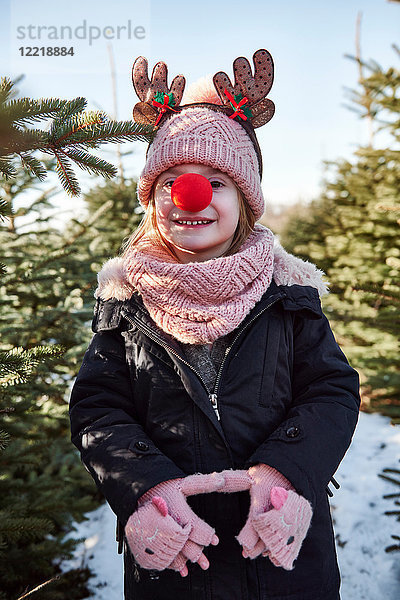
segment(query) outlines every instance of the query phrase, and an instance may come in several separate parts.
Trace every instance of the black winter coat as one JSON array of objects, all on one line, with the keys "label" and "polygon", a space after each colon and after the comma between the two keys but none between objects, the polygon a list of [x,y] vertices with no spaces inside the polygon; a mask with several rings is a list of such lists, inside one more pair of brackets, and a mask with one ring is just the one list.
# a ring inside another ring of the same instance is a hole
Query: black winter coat
[{"label": "black winter coat", "polygon": [[[207,390],[198,373],[187,362],[177,341],[157,327],[136,295],[126,301],[97,301],[93,326],[95,333],[72,391],[70,411],[73,442],[81,452],[82,460],[118,517],[122,528],[135,508],[139,497],[160,482],[198,472],[207,473],[229,468],[242,469],[258,463],[265,463],[280,471],[313,506],[311,526],[292,571],[273,566],[268,558],[244,559],[235,537],[245,523],[249,506],[249,493],[199,495],[189,498],[189,503],[198,515],[215,528],[220,540],[219,546],[204,549],[211,566],[206,572],[191,562],[186,579],[170,569],[160,572],[144,570],[137,566],[125,543],[125,600],[339,600],[339,579],[334,539],[326,488],[349,446],[357,421],[359,405],[358,378],[336,343],[314,288],[299,285],[278,286],[274,282],[239,326],[221,366],[214,390]],[[211,391],[216,394],[220,421],[210,401]]]}]

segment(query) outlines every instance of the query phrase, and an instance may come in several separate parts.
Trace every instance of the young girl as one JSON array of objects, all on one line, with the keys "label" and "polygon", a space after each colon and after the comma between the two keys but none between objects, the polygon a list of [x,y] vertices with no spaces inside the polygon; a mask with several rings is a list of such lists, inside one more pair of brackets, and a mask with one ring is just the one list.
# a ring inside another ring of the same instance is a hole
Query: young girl
[{"label": "young girl", "polygon": [[254,56],[254,76],[247,59],[239,58],[234,61],[235,85],[221,72],[214,76],[215,91],[205,90],[180,107],[185,80],[179,75],[168,89],[166,64],[158,62],[149,81],[146,60],[141,57],[134,63],[133,80],[140,101],[134,108],[134,120],[153,124],[157,127],[138,186],[138,197],[146,212],[142,224],[129,241],[122,256],[108,261],[99,275],[92,340],[73,389],[70,410],[73,442],[80,450],[83,462],[118,518],[118,529],[124,548],[125,600],[338,600],[340,580],[326,488],[349,446],[357,420],[359,404],[357,373],[350,367],[335,341],[318,299],[326,291],[321,274],[314,266],[286,253],[274,240],[272,232],[255,222],[263,215],[264,203],[261,187],[262,160],[254,129],[272,118],[273,104],[266,96],[272,84],[274,66],[267,50],[258,50]]}]

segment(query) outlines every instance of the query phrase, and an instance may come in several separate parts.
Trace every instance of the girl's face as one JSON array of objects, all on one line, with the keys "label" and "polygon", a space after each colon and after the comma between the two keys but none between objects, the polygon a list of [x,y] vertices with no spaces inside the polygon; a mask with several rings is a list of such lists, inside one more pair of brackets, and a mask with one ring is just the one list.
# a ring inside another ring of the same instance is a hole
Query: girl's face
[{"label": "girl's face", "polygon": [[[239,201],[237,189],[232,179],[224,173],[206,165],[198,164],[181,164],[170,168],[159,176],[155,182],[154,193],[157,226],[164,239],[171,244],[176,255],[181,263],[195,262],[201,262],[221,256],[229,247],[233,239],[239,221]],[[202,211],[190,212],[177,208],[171,200],[171,187],[175,179],[185,173],[194,173],[202,175],[210,181],[213,191],[211,203]],[[198,225],[182,224],[177,221],[184,220],[196,221],[194,220],[211,220],[211,223]]]}]

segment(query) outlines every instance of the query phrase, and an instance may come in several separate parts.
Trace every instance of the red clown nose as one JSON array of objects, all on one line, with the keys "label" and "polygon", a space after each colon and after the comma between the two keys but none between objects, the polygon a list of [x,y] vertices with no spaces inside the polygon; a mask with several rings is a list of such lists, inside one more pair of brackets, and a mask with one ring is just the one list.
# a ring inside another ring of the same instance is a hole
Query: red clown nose
[{"label": "red clown nose", "polygon": [[211,184],[207,178],[199,174],[193,173],[184,173],[175,180],[171,188],[171,198],[174,204],[181,210],[193,212],[201,211],[209,205],[212,199],[213,191]]}]

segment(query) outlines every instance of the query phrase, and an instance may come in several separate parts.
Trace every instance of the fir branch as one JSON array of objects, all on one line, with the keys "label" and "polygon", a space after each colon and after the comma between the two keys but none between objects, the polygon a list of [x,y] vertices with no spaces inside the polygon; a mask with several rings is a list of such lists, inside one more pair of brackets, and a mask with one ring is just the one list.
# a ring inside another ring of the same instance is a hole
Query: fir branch
[{"label": "fir branch", "polygon": [[8,159],[0,158],[0,173],[7,179],[15,178],[17,175],[17,171],[13,165],[12,164],[11,159]]},{"label": "fir branch", "polygon": [[27,151],[40,150],[45,151],[49,146],[47,132],[39,129],[33,129],[22,131],[15,127],[11,126],[8,129],[0,128],[0,156],[7,156]]},{"label": "fir branch", "polygon": [[47,171],[42,162],[41,162],[30,154],[19,153],[21,160],[22,165],[29,171],[33,174],[41,181],[45,179],[47,175]]},{"label": "fir branch", "polygon": [[2,77],[0,81],[0,105],[5,103],[10,97],[13,90],[14,85],[13,81],[6,77]]},{"label": "fir branch", "polygon": [[78,182],[72,169],[69,161],[66,156],[65,152],[60,148],[58,150],[52,149],[57,159],[56,171],[64,188],[69,195],[73,196],[80,194],[80,187]]},{"label": "fir branch", "polygon": [[[26,517],[14,517],[8,514],[6,519],[2,518],[0,521],[0,536],[3,538],[12,542],[15,539],[20,539],[33,540],[40,539],[43,535],[43,530],[50,532],[54,529],[54,525],[50,519],[32,516]],[[1,510],[0,516],[4,516]]]},{"label": "fir branch", "polygon": [[39,364],[49,360],[54,359],[62,355],[65,350],[59,346],[55,345],[53,346],[38,346],[28,349],[24,349],[20,347],[13,348],[12,350],[0,352],[0,386],[5,387],[27,382]]},{"label": "fir branch", "polygon": [[66,144],[83,145],[95,148],[103,143],[141,140],[150,142],[156,131],[151,126],[134,123],[133,121],[98,121],[99,117],[94,113],[89,113],[81,118],[72,120],[65,123],[59,132],[59,137],[52,140],[54,145],[58,145],[61,141]]},{"label": "fir branch", "polygon": [[4,221],[6,218],[12,214],[11,206],[10,202],[7,201],[3,199],[0,199],[0,221]]},{"label": "fir branch", "polygon": [[129,121],[115,122],[117,121],[108,121],[104,126],[97,136],[97,142],[103,141],[102,143],[129,141],[141,140],[149,142],[153,139],[156,130],[152,126],[139,124]]},{"label": "fir branch", "polygon": [[[73,239],[69,240],[50,253],[41,260],[36,260],[33,262],[24,263],[23,268],[23,272],[16,277],[15,274],[11,274],[10,277],[6,277],[2,283],[8,288],[16,283],[24,283],[31,281],[39,282],[48,280],[48,273],[44,273],[43,275],[39,275],[40,271],[46,266],[56,263],[59,259],[67,257],[76,251],[76,247],[71,246],[77,237],[76,235]],[[110,207],[108,204],[104,210]]]},{"label": "fir branch", "polygon": [[76,98],[68,101],[64,101],[64,105],[60,111],[58,115],[56,115],[55,120],[58,121],[62,121],[69,118],[74,115],[82,112],[86,108],[87,102],[85,98],[81,97]]},{"label": "fir branch", "polygon": [[7,446],[8,445],[10,440],[10,436],[7,432],[3,431],[0,431],[0,450],[4,450]]},{"label": "fir branch", "polygon": [[[84,111],[87,103],[85,98],[80,97],[70,100],[62,100],[55,98],[33,100],[29,98],[10,99],[14,83],[7,78],[3,78],[0,87],[0,172],[6,180],[16,178],[18,173],[14,165],[15,158],[19,157],[23,168],[41,181],[45,178],[49,167],[30,154],[37,150],[56,157],[56,171],[65,190],[72,196],[80,195],[80,187],[71,166],[73,160],[79,167],[93,174],[109,178],[114,177],[118,170],[111,164],[88,153],[87,148],[96,148],[105,143],[118,143],[124,141],[152,141],[156,131],[151,125],[141,125],[130,121],[114,122],[102,111]],[[48,118],[53,118],[49,130],[27,129],[26,125]]]},{"label": "fir branch", "polygon": [[49,139],[50,143],[56,146],[63,145],[59,143],[67,139],[79,142],[80,136],[79,132],[91,127],[96,128],[107,121],[107,116],[101,111],[89,111],[73,115],[69,118],[63,119],[61,123],[58,119],[53,120],[49,133]]},{"label": "fir branch", "polygon": [[110,163],[86,152],[72,147],[63,153],[67,156],[82,168],[96,175],[102,175],[108,178],[114,177],[117,173],[116,167]]},{"label": "fir branch", "polygon": [[14,100],[11,100],[6,106],[1,108],[1,115],[4,122],[13,123],[19,125],[30,123],[37,122],[45,118],[54,117],[63,110],[67,101],[54,98],[33,100],[25,97]]}]

